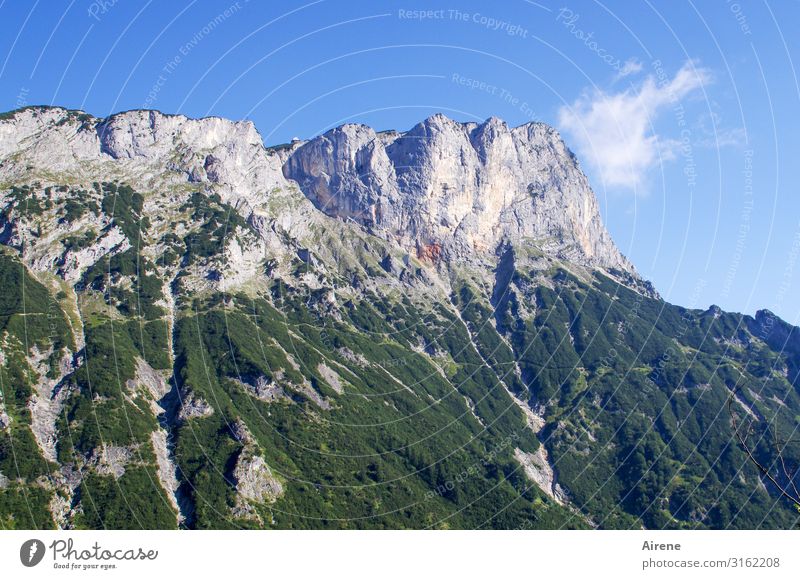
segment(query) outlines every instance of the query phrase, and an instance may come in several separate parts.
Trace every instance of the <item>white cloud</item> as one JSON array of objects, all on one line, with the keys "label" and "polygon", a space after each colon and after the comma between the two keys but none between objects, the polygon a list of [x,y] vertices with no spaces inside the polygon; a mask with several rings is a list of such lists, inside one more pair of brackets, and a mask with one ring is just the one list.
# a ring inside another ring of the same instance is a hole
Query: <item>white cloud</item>
[{"label": "white cloud", "polygon": [[648,170],[661,160],[672,158],[676,141],[659,137],[653,130],[656,117],[679,100],[695,92],[711,79],[709,72],[688,60],[671,79],[665,76],[659,81],[652,75],[647,76],[640,84],[616,93],[609,93],[599,90],[583,95],[570,106],[561,107],[558,114],[559,124],[562,130],[568,133],[580,157],[587,160],[598,172],[605,185],[635,189],[640,186]]},{"label": "white cloud", "polygon": [[[718,149],[723,147],[743,145],[747,143],[747,132],[742,128],[731,128],[723,126],[721,117],[717,112],[712,112],[705,114],[699,116],[696,125],[696,132],[699,136],[696,142],[697,146],[714,149]],[[714,107],[718,106],[714,101],[710,104]]]},{"label": "white cloud", "polygon": [[641,62],[633,58],[626,61],[622,66],[616,76],[616,80],[641,72],[643,66]]}]

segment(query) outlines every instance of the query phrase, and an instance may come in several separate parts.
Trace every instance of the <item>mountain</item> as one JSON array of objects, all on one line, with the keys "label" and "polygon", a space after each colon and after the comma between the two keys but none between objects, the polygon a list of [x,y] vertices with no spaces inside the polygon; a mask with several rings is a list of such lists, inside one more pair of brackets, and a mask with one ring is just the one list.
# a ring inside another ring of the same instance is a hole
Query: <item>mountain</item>
[{"label": "mountain", "polygon": [[633,272],[632,266],[617,250],[600,220],[596,200],[570,152],[552,128],[536,122],[512,129],[495,117],[480,125],[454,122],[439,113],[405,133],[390,132],[379,135],[369,127],[352,124],[337,128],[299,147],[285,162],[284,175],[298,183],[308,198],[326,214],[355,221],[383,239],[394,239],[403,247],[422,256],[480,263],[494,255],[501,244],[517,244],[527,239],[545,248],[548,253],[581,264]]},{"label": "mountain", "polygon": [[615,246],[601,221],[595,196],[576,159],[553,128],[534,122],[513,129],[495,117],[476,125],[434,115],[406,132],[377,132],[363,125],[344,125],[313,139],[266,149],[253,123],[132,111],[102,119],[56,107],[30,107],[0,115],[0,522],[3,528],[791,528],[800,516],[781,489],[794,486],[798,449],[789,443],[800,421],[799,331],[765,310],[752,317],[712,309],[690,310],[666,303]]}]

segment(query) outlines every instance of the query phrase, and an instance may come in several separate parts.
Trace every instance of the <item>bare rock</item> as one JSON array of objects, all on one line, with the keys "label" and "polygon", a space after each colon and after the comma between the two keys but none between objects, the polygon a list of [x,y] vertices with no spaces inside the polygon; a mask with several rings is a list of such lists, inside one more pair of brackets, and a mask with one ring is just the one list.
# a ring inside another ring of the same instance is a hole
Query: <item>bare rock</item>
[{"label": "bare rock", "polygon": [[535,453],[526,453],[517,448],[514,452],[515,459],[519,462],[529,480],[533,482],[546,494],[560,504],[566,503],[566,497],[560,486],[556,481],[553,469],[549,462],[548,455],[544,445],[540,443],[539,447]]},{"label": "bare rock", "polygon": [[231,432],[235,440],[246,447],[251,446],[255,444],[255,440],[245,423],[241,419],[237,419],[231,426]]},{"label": "bare rock", "polygon": [[[391,139],[380,139],[371,128],[360,125],[343,125],[300,146],[284,164],[284,174],[299,183],[303,191],[318,208],[329,215],[358,222],[377,234],[396,240],[431,264],[443,259],[484,259],[492,256],[500,243],[538,241],[552,255],[590,266],[636,273],[631,264],[620,254],[601,222],[597,201],[576,160],[554,129],[541,123],[530,123],[512,129],[495,117],[482,124],[457,122],[438,113],[404,133],[395,134]],[[398,267],[389,260],[383,268],[394,272]]]},{"label": "bare rock", "polygon": [[27,361],[37,377],[34,392],[29,399],[28,408],[31,414],[31,430],[37,443],[46,459],[56,463],[56,445],[57,441],[56,422],[70,391],[61,381],[73,371],[72,356],[70,350],[64,349],[57,363],[58,372],[54,378],[47,377],[50,369],[49,362],[53,356],[52,346],[48,351],[41,352],[35,345],[31,349]]},{"label": "bare rock", "polygon": [[233,471],[233,476],[236,483],[236,491],[243,499],[260,503],[272,503],[283,494],[283,486],[275,476],[261,455],[253,454],[251,450],[246,447],[242,452]]},{"label": "bare rock", "polygon": [[[194,119],[152,111],[128,111],[103,119],[57,107],[28,107],[0,120],[0,181],[29,182],[33,176],[83,175],[88,183],[113,173],[140,191],[174,191],[146,197],[144,214],[154,225],[167,222],[181,208],[188,185],[207,194],[214,193],[237,210],[255,231],[249,239],[237,233],[209,263],[186,268],[181,282],[189,291],[228,290],[258,281],[266,258],[296,256],[298,248],[314,247],[314,260],[321,268],[343,266],[353,257],[319,241],[319,232],[378,235],[394,252],[415,255],[426,265],[453,264],[494,265],[500,244],[534,246],[555,259],[603,270],[644,293],[653,293],[615,246],[600,219],[598,203],[577,161],[554,129],[538,122],[512,127],[493,117],[482,123],[458,123],[438,113],[405,132],[378,133],[364,125],[346,124],[311,140],[276,149],[266,149],[253,124],[216,118]],[[38,231],[42,220],[25,225],[28,231],[10,233],[19,241],[25,239],[24,261],[35,271],[50,271],[59,259],[62,277],[73,281],[101,256],[124,250],[129,242],[100,216],[80,221],[81,228],[105,232],[89,246],[64,253],[62,242],[68,230]],[[391,258],[381,264],[396,282],[436,283],[428,267],[417,272]]]},{"label": "bare rock", "polygon": [[[62,259],[62,264],[59,269],[62,276],[65,280],[74,283],[79,280],[81,276],[87,268],[93,265],[103,257],[107,255],[111,256],[125,251],[130,248],[130,242],[119,227],[115,226],[105,232],[102,236],[89,246],[75,251],[67,251]],[[34,269],[47,270],[46,266]]]},{"label": "bare rock", "polygon": [[403,272],[405,268],[403,263],[398,260],[390,254],[387,254],[381,261],[381,266],[386,272],[395,277],[400,277]]},{"label": "bare rock", "polygon": [[126,466],[132,461],[133,453],[130,448],[126,447],[104,444],[101,448],[95,449],[92,456],[88,462],[98,474],[106,476],[110,475],[117,479],[124,475]]},{"label": "bare rock", "polygon": [[[265,402],[275,402],[286,398],[285,392],[279,383],[277,379],[270,379],[265,376],[257,376],[256,378],[247,380],[231,379],[249,394]],[[276,374],[280,376],[280,372]]]},{"label": "bare rock", "polygon": [[331,406],[330,402],[316,390],[313,387],[310,383],[304,380],[302,384],[295,384],[293,383],[289,384],[289,388],[299,393],[310,400],[322,410],[330,410]]},{"label": "bare rock", "polygon": [[48,504],[48,509],[52,517],[57,529],[67,529],[71,528],[71,501],[69,497],[57,491],[53,493]]},{"label": "bare rock", "polygon": [[190,391],[186,391],[181,397],[181,403],[178,412],[178,421],[186,421],[193,418],[199,418],[211,416],[214,412],[213,408],[208,402],[196,395]]},{"label": "bare rock", "polygon": [[317,367],[318,372],[330,387],[338,394],[342,394],[344,391],[344,384],[338,373],[333,370],[324,363],[320,363]]},{"label": "bare rock", "polygon": [[6,412],[4,405],[0,402],[0,431],[4,431],[9,427],[11,423],[11,419]]},{"label": "bare rock", "polygon": [[178,515],[178,524],[182,523],[183,519],[178,502],[178,498],[179,482],[177,476],[178,471],[177,466],[174,462],[168,448],[167,437],[167,432],[160,428],[151,433],[151,440],[156,458],[157,473],[160,483],[166,494],[171,505]]},{"label": "bare rock", "polygon": [[283,485],[273,473],[260,453],[258,445],[255,439],[244,422],[240,419],[231,425],[232,436],[243,445],[232,472],[232,476],[237,494],[236,504],[232,508],[232,513],[235,517],[249,519],[264,524],[253,504],[274,503],[284,492]]},{"label": "bare rock", "polygon": [[345,359],[361,367],[365,367],[369,365],[369,362],[362,354],[353,352],[353,351],[346,347],[342,347],[338,349],[338,354]]},{"label": "bare rock", "polygon": [[127,386],[133,390],[138,385],[143,386],[154,400],[159,400],[167,394],[170,388],[162,374],[151,366],[143,359],[137,357],[136,364],[136,374],[134,380],[129,380]]}]

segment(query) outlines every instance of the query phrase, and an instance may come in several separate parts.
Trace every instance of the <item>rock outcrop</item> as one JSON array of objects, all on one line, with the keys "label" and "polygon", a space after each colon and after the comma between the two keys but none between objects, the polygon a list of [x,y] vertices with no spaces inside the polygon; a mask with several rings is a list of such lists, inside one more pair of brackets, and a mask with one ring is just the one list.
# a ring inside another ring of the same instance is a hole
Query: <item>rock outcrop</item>
[{"label": "rock outcrop", "polygon": [[[253,124],[214,118],[193,119],[151,111],[133,110],[102,119],[56,107],[32,107],[17,111],[0,123],[0,179],[13,183],[35,175],[69,175],[72,181],[86,183],[100,175],[117,174],[143,191],[184,191],[192,187],[217,194],[245,217],[261,238],[250,243],[230,242],[222,257],[225,272],[211,271],[200,277],[228,292],[259,273],[259,263],[269,255],[295,253],[300,239],[312,239],[326,215],[353,224],[427,263],[451,262],[496,263],[498,248],[507,243],[531,245],[554,258],[612,272],[635,287],[640,281],[632,265],[617,249],[603,225],[595,197],[577,161],[554,129],[538,122],[513,128],[495,117],[481,124],[457,122],[437,113],[406,132],[377,132],[364,125],[346,124],[308,141],[272,149],[265,148]],[[67,277],[72,280],[101,256],[125,250],[125,241],[111,229],[91,244],[60,257]],[[171,207],[159,200],[148,203],[154,224]],[[37,270],[48,271],[59,257],[45,252]],[[398,269],[391,259],[383,267]]]},{"label": "rock outcrop", "polygon": [[65,400],[69,393],[69,387],[62,384],[62,380],[73,371],[72,358],[72,353],[65,348],[52,373],[48,362],[53,356],[53,350],[42,352],[35,346],[33,346],[28,361],[37,378],[34,392],[31,396],[28,405],[31,417],[31,431],[45,458],[53,462],[56,462],[56,422],[61,412]]},{"label": "rock outcrop", "polygon": [[99,475],[112,476],[117,480],[124,475],[126,466],[133,460],[134,454],[134,450],[127,447],[103,444],[100,448],[96,448],[88,463],[93,466],[94,469]]},{"label": "rock outcrop", "polygon": [[554,472],[548,458],[548,454],[543,444],[540,445],[535,453],[526,453],[519,449],[515,449],[514,456],[523,469],[526,477],[534,483],[547,495],[560,504],[564,504],[566,500],[563,490],[556,481]]},{"label": "rock outcrop", "polygon": [[238,420],[232,424],[231,429],[233,436],[242,446],[231,474],[235,487],[237,495],[236,503],[232,509],[234,516],[257,521],[263,525],[261,517],[254,507],[254,504],[266,504],[275,502],[284,492],[283,485],[274,474],[260,453],[259,447],[254,437],[242,420]]},{"label": "rock outcrop", "polygon": [[214,409],[207,401],[190,391],[187,391],[181,394],[181,400],[177,415],[178,420],[184,422],[194,418],[201,418],[213,415]]},{"label": "rock outcrop", "polygon": [[346,125],[332,130],[299,147],[283,166],[285,176],[298,182],[302,190],[319,209],[330,215],[358,222],[377,235],[397,240],[425,260],[493,258],[496,250],[503,242],[533,243],[556,256],[586,265],[634,273],[633,267],[618,251],[601,222],[597,201],[575,158],[553,128],[537,122],[511,128],[495,117],[481,124],[457,122],[436,114],[405,133],[378,134],[366,125]]}]

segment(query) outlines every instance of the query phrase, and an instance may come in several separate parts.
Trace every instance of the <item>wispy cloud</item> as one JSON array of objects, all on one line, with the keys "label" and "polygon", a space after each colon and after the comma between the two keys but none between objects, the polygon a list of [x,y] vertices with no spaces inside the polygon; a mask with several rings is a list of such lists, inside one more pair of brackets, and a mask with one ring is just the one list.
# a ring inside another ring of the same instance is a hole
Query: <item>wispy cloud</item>
[{"label": "wispy cloud", "polygon": [[[696,133],[700,136],[696,141],[697,146],[708,148],[717,149],[723,147],[742,145],[747,144],[747,133],[742,127],[734,128],[723,126],[721,116],[715,112],[699,115],[696,125]],[[712,102],[712,106],[717,107],[718,105]]]},{"label": "wispy cloud", "polygon": [[[619,92],[611,93],[600,90],[588,92],[579,98],[571,105],[561,107],[558,116],[560,126],[570,137],[579,154],[595,168],[606,185],[635,189],[640,186],[648,170],[658,163],[660,158],[674,158],[673,149],[676,141],[660,137],[653,130],[657,116],[676,102],[697,91],[710,80],[710,72],[693,61],[687,61],[673,77],[662,77],[658,80],[652,75],[648,75],[639,83]],[[631,64],[628,75],[636,72],[636,64]]]},{"label": "wispy cloud", "polygon": [[636,59],[632,58],[626,61],[622,66],[616,76],[616,80],[632,75],[639,73],[643,68],[642,63]]}]

